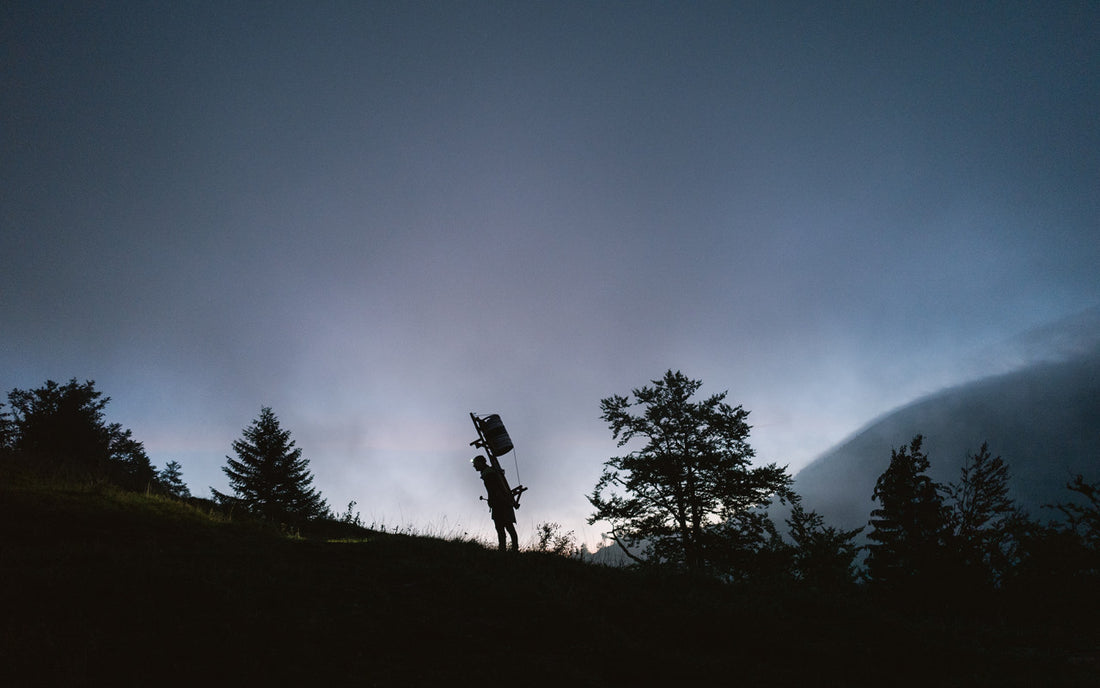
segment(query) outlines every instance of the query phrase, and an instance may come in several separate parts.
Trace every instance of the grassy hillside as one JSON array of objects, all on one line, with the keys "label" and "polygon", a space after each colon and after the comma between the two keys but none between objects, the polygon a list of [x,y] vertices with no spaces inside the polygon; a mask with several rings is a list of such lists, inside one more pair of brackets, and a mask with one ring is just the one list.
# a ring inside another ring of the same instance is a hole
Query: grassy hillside
[{"label": "grassy hillside", "polygon": [[1096,630],[1036,605],[1003,615],[977,606],[965,613],[928,603],[901,613],[856,593],[830,596],[787,587],[741,586],[599,567],[539,553],[497,553],[478,544],[346,529],[338,539],[290,538],[256,525],[212,517],[179,502],[101,489],[4,480],[0,496],[0,685],[338,685],[553,685],[558,686],[791,684],[1093,685],[1097,671]]}]

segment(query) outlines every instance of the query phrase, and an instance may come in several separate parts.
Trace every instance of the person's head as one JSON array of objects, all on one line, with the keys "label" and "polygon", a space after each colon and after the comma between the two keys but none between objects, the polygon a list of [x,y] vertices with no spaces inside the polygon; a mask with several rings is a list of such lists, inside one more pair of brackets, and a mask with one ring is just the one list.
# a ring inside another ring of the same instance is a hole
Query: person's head
[{"label": "person's head", "polygon": [[477,455],[472,461],[474,468],[479,471],[485,470],[488,466],[486,458],[481,455]]}]

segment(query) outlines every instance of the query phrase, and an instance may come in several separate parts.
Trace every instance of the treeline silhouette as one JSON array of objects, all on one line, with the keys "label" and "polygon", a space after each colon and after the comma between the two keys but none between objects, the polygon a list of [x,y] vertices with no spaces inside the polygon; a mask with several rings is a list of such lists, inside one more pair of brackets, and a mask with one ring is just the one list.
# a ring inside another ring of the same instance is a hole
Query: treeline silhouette
[{"label": "treeline silhouette", "polygon": [[154,468],[141,442],[118,423],[108,423],[103,412],[110,399],[97,390],[92,379],[81,383],[74,378],[62,385],[52,380],[33,390],[14,389],[7,395],[10,412],[0,403],[0,460],[11,468],[61,481],[111,485],[129,491],[164,495],[225,514],[248,516],[296,530],[310,522],[337,520],[320,493],[311,487],[312,478],[307,461],[269,407],[262,408],[259,416],[242,431],[242,438],[231,443],[237,459],[228,458],[224,469],[233,491],[226,495],[211,488],[212,500],[193,496],[183,478],[183,466],[171,459],[161,471]]},{"label": "treeline silhouette", "polygon": [[1052,517],[1042,521],[1020,509],[1009,495],[1010,466],[999,456],[993,456],[985,442],[976,453],[968,455],[957,480],[944,485],[927,476],[931,462],[923,448],[923,436],[917,435],[906,445],[892,451],[890,465],[877,479],[873,497],[877,507],[872,511],[863,579],[879,590],[914,600],[967,597],[983,591],[1000,590],[1095,598],[1094,590],[1100,570],[1100,486],[1077,475],[1067,485],[1067,502],[1048,506]]},{"label": "treeline silhouette", "polygon": [[124,489],[135,491],[150,490],[181,497],[189,496],[182,481],[181,467],[175,461],[160,474],[152,465],[142,443],[133,438],[131,431],[116,423],[107,423],[103,411],[111,399],[95,389],[94,381],[79,382],[74,378],[64,385],[49,380],[41,387],[29,390],[15,389],[8,393],[9,413],[0,403],[0,453],[5,461],[53,478],[111,483]]},{"label": "treeline silhouette", "polygon": [[[1100,577],[1100,485],[1077,475],[1068,482],[1065,501],[1047,507],[1045,521],[1018,508],[1009,495],[1010,466],[985,445],[967,459],[957,481],[942,485],[929,478],[930,460],[919,435],[893,452],[889,466],[877,479],[873,496],[875,507],[865,528],[843,530],[827,525],[821,515],[805,509],[787,481],[775,479],[771,486],[790,507],[781,529],[761,510],[747,510],[739,518],[752,520],[752,537],[722,542],[724,566],[702,571],[729,580],[783,581],[834,591],[864,584],[881,595],[913,599],[971,596],[984,591],[1058,591],[1065,596],[1090,596]],[[237,513],[296,527],[319,522],[357,524],[357,515],[333,513],[312,485],[308,463],[267,406],[232,446],[238,456],[225,467],[235,494],[213,492],[214,500],[192,496],[182,478],[182,465],[172,460],[161,470],[154,469],[140,441],[118,423],[108,423],[103,412],[110,399],[97,390],[93,381],[78,382],[75,378],[62,385],[50,380],[35,390],[14,389],[7,395],[10,411],[0,404],[0,460],[8,466],[56,479],[107,483],[129,491],[162,494],[225,513]],[[652,557],[634,562],[644,567],[684,565],[684,559]],[[574,547],[547,547],[551,533],[545,532],[538,550],[577,554]],[[857,537],[866,530],[867,544],[857,544]]]},{"label": "treeline silhouette", "polygon": [[[1023,512],[1009,495],[1009,465],[984,444],[964,461],[958,480],[942,485],[929,477],[930,462],[919,435],[892,453],[891,461],[875,483],[867,526],[847,530],[828,525],[821,514],[806,509],[784,466],[755,464],[748,438],[748,410],[726,403],[727,392],[696,398],[702,383],[672,369],[648,385],[602,400],[603,417],[621,448],[629,444],[633,450],[608,460],[589,500],[596,510],[588,522],[606,521],[611,527],[610,538],[636,566],[665,567],[725,580],[793,584],[834,592],[860,585],[880,598],[913,601],[977,598],[981,593],[1010,590],[1048,593],[1052,586],[1065,594],[1087,596],[1100,573],[1100,486],[1077,476],[1067,485],[1066,500],[1049,508],[1046,521]],[[776,524],[776,515],[786,512],[784,524]],[[858,537],[865,532],[867,543],[859,544]]]},{"label": "treeline silhouette", "polygon": [[[772,685],[1095,685],[1099,640],[1097,628],[1098,487],[1079,477],[1070,481],[1066,502],[1047,509],[1050,520],[1041,522],[1015,508],[1005,489],[1009,466],[983,446],[951,484],[928,480],[929,459],[920,436],[892,451],[891,465],[878,479],[865,545],[857,544],[854,531],[834,529],[792,497],[785,529],[773,528],[735,557],[738,577],[652,561],[630,568],[585,565],[576,559],[573,537],[555,524],[540,525],[535,551],[503,557],[470,539],[417,537],[362,529],[353,502],[341,517],[316,519],[292,539],[258,520],[209,513],[225,505],[190,497],[202,510],[142,492],[170,493],[181,467],[144,471],[144,485],[123,468],[140,453],[103,453],[102,435],[73,423],[73,405],[59,402],[3,411],[0,455],[0,604],[0,685],[146,685],[151,677],[169,686],[208,681],[280,685],[356,680],[379,685],[434,685],[483,681],[486,668],[532,685],[611,685],[765,683]],[[14,400],[74,396],[92,426],[130,437],[102,418],[104,400],[90,383],[69,382],[15,395]],[[96,440],[95,452],[45,431],[49,428]],[[38,413],[50,409],[62,417],[49,422]],[[7,480],[20,471],[32,473],[32,480]]]}]

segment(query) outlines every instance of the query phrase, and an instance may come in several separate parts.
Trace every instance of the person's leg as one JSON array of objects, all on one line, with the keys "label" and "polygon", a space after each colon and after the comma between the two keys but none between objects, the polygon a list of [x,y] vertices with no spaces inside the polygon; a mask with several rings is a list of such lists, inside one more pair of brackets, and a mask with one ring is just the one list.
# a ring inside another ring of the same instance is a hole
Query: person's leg
[{"label": "person's leg", "polygon": [[[494,522],[497,531],[499,548],[502,551],[506,549],[506,538],[505,534],[506,530],[506,524],[499,522]],[[507,526],[512,529],[513,534],[515,532],[511,525]]]},{"label": "person's leg", "polygon": [[[518,536],[514,523],[509,523],[506,525],[507,531],[511,538],[512,546],[512,551],[518,551]],[[501,534],[501,548],[504,549],[503,542],[504,544],[503,534]]]}]

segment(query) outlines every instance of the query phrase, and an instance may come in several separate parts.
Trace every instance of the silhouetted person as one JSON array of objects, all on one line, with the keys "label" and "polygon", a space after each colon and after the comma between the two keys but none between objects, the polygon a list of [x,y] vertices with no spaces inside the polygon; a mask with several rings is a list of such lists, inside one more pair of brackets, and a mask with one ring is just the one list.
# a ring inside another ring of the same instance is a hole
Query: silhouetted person
[{"label": "silhouetted person", "polygon": [[490,466],[484,456],[479,455],[473,459],[473,466],[480,474],[488,495],[487,499],[498,536],[499,550],[506,550],[506,533],[511,536],[512,551],[518,551],[518,538],[515,526],[516,519],[514,510],[516,506],[515,499],[504,475],[503,471]]}]

